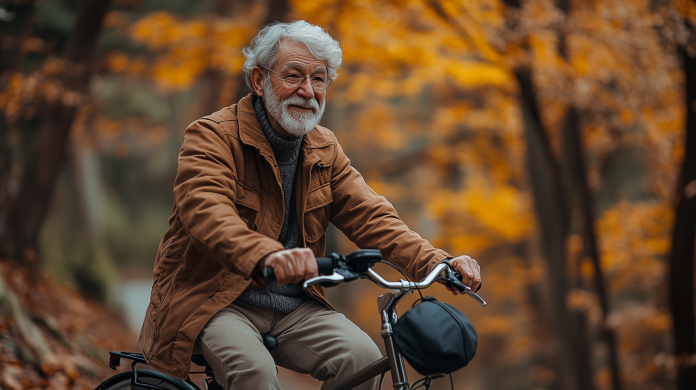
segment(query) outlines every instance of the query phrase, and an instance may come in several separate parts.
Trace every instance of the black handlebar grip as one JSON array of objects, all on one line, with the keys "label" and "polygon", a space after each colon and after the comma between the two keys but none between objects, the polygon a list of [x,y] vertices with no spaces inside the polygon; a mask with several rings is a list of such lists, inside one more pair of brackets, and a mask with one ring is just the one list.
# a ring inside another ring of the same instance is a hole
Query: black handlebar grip
[{"label": "black handlebar grip", "polygon": [[275,275],[272,267],[264,267],[263,272],[264,279],[265,278],[269,278],[267,279],[275,280]]},{"label": "black handlebar grip", "polygon": [[318,267],[318,274],[321,275],[332,275],[334,271],[335,266],[334,263],[334,259],[330,257],[319,257],[321,258],[316,258]]}]

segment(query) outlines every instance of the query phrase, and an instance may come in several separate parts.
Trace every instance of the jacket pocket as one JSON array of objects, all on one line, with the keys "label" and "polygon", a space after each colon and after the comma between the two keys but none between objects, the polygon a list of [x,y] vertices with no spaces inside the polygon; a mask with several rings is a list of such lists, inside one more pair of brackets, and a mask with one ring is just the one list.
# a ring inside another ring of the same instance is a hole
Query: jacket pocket
[{"label": "jacket pocket", "polygon": [[256,218],[261,206],[260,195],[256,192],[238,182],[237,186],[235,206],[241,218],[242,218],[249,228],[251,228],[255,222]]},{"label": "jacket pocket", "polygon": [[305,241],[308,243],[314,243],[323,237],[328,226],[331,206],[333,199],[330,182],[320,186],[308,193],[305,205],[304,220]]},{"label": "jacket pocket", "polygon": [[162,253],[158,254],[158,262],[153,275],[153,285],[150,304],[152,307],[151,313],[154,318],[160,309],[168,291],[171,286],[172,279],[171,277],[176,271],[181,263],[183,255],[189,244],[190,238],[183,229],[179,229],[166,243],[162,249]]}]

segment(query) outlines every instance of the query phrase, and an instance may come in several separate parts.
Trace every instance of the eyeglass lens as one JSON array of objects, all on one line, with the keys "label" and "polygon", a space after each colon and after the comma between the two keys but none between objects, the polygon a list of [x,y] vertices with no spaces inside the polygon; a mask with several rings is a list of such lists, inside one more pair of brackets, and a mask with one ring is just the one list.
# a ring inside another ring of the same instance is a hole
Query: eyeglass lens
[{"label": "eyeglass lens", "polygon": [[303,83],[305,78],[309,77],[311,83],[315,89],[322,90],[328,88],[330,81],[325,75],[318,74],[310,76],[303,77],[297,74],[289,74],[284,77],[286,84],[290,87],[296,87]]}]

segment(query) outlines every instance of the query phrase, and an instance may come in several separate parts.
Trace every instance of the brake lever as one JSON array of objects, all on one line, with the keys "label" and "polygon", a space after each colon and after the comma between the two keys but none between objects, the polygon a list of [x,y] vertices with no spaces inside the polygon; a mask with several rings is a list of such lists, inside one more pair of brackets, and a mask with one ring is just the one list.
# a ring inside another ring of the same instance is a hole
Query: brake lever
[{"label": "brake lever", "polygon": [[468,295],[475,300],[480,303],[483,307],[487,306],[487,302],[484,299],[474,292],[468,286],[464,285],[461,281],[461,275],[448,264],[446,271],[447,276],[446,278],[446,283],[448,287],[453,286],[459,290],[459,291]]},{"label": "brake lever", "polygon": [[331,287],[341,283],[347,279],[342,275],[334,271],[333,275],[324,275],[315,277],[304,281],[302,285],[305,289],[312,285],[319,284],[325,287]]}]

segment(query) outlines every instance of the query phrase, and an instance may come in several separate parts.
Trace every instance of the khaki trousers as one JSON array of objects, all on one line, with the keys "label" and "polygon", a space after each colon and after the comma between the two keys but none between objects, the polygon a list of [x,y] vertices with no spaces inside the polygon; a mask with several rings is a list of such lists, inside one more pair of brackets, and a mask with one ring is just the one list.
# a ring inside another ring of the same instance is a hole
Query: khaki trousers
[{"label": "khaki trousers", "polygon": [[[344,316],[313,300],[304,303],[292,313],[284,314],[271,309],[255,307],[244,303],[233,303],[215,315],[205,326],[196,341],[196,346],[214,370],[216,381],[228,390],[253,389],[281,389],[277,376],[276,365],[301,373],[309,374],[314,378],[324,382],[323,389],[379,359],[382,355],[370,337]],[[262,342],[261,334],[267,333],[277,338],[278,346],[269,353]],[[377,389],[379,377],[377,377],[354,389],[359,390]]]}]

